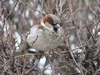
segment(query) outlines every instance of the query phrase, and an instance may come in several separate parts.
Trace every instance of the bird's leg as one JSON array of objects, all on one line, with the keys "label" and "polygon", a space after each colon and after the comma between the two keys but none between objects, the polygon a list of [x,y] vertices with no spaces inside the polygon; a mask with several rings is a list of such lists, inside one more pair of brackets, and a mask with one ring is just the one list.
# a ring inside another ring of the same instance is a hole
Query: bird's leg
[{"label": "bird's leg", "polygon": [[52,54],[54,57],[55,54],[54,49],[52,49]]},{"label": "bird's leg", "polygon": [[39,58],[39,59],[43,56],[44,52],[40,50],[39,49],[39,54],[37,58]]},{"label": "bird's leg", "polygon": [[55,53],[53,48],[52,50],[49,51],[49,55],[53,55],[54,57]]}]

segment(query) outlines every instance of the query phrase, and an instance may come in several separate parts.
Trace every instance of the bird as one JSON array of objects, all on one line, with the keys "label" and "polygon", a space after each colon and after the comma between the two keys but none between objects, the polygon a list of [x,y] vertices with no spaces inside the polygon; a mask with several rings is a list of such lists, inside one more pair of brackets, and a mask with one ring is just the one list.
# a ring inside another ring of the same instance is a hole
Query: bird
[{"label": "bird", "polygon": [[57,16],[53,14],[47,14],[46,16],[39,20],[36,24],[31,27],[28,35],[27,36],[26,40],[29,46],[37,51],[44,51],[42,52],[46,51],[49,51],[56,48],[61,45],[61,43],[63,39],[63,30],[61,26],[60,27],[61,22],[60,18]]}]

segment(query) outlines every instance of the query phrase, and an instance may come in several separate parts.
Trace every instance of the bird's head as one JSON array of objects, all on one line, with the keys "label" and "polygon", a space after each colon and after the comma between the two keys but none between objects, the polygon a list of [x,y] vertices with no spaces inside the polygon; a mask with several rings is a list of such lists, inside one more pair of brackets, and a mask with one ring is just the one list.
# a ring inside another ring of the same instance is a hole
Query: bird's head
[{"label": "bird's head", "polygon": [[46,29],[53,30],[56,32],[57,32],[60,27],[61,20],[60,22],[60,20],[57,16],[52,14],[50,14],[46,15],[43,19],[42,17],[41,24],[41,25],[45,27]]}]

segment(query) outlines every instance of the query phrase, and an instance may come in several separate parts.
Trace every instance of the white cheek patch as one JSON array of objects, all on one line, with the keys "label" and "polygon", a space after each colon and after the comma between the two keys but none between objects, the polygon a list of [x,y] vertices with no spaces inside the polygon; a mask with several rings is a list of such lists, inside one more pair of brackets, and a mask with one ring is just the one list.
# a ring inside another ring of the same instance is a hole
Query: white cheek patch
[{"label": "white cheek patch", "polygon": [[[47,30],[53,30],[53,26],[46,22],[45,24],[43,22],[42,25],[45,29],[47,29]],[[45,25],[46,24],[46,25]]]}]

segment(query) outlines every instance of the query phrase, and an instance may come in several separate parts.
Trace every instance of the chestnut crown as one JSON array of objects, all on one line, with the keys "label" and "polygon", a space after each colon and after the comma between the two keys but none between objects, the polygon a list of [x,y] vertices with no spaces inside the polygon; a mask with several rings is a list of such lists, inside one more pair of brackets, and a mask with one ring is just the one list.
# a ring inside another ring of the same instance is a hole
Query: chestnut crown
[{"label": "chestnut crown", "polygon": [[61,22],[59,18],[55,15],[51,14],[49,14],[43,18],[43,22],[45,23],[46,22],[50,23],[52,25],[60,24]]}]

